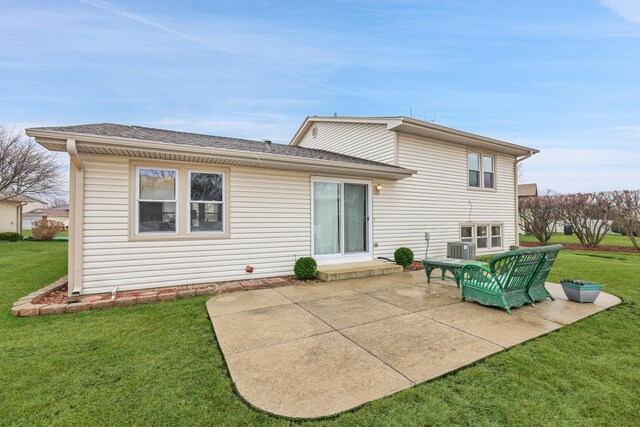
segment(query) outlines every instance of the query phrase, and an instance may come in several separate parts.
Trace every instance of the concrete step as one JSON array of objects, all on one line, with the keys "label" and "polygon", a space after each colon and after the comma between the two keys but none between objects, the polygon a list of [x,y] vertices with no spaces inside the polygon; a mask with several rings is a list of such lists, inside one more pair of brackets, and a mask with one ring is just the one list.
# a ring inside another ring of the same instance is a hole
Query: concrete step
[{"label": "concrete step", "polygon": [[318,266],[318,278],[323,281],[329,282],[330,281],[343,280],[399,273],[403,272],[402,266],[393,263],[380,261],[369,261],[365,262],[360,262],[322,265]]}]

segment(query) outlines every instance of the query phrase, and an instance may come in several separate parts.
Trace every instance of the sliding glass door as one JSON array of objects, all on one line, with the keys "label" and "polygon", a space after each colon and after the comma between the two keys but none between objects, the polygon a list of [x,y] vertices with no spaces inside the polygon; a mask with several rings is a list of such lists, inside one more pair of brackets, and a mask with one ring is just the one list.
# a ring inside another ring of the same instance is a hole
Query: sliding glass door
[{"label": "sliding glass door", "polygon": [[363,257],[363,259],[370,259],[370,184],[361,182],[317,179],[313,181],[313,256],[319,259],[343,259],[347,261],[353,258]]}]

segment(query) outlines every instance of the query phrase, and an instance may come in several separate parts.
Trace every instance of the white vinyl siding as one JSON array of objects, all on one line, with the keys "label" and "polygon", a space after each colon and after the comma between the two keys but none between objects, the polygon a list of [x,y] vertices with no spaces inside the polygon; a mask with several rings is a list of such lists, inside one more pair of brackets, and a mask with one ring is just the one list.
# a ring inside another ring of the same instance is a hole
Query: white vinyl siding
[{"label": "white vinyl siding", "polygon": [[18,209],[18,204],[14,202],[0,202],[0,232],[19,232]]},{"label": "white vinyl siding", "polygon": [[[85,187],[83,293],[109,292],[115,286],[122,290],[248,279],[291,274],[295,256],[306,256],[310,254],[310,178],[308,174],[245,168],[231,168],[229,173],[230,185],[230,238],[217,240],[200,239],[137,241],[129,240],[129,162],[126,158],[92,157],[85,160]],[[247,265],[255,266],[255,272],[251,274],[244,272]]]},{"label": "white vinyl siding", "polygon": [[[395,164],[395,133],[387,130],[386,125],[378,124],[322,122],[316,122],[309,129],[300,142],[298,146],[319,149],[389,164]],[[317,130],[317,134],[314,139],[313,132],[314,126]]]},{"label": "white vinyl siding", "polygon": [[425,232],[430,232],[429,256],[446,256],[446,241],[460,241],[460,225],[466,223],[491,225],[498,223],[502,225],[502,247],[492,248],[486,252],[498,252],[516,243],[514,156],[495,154],[496,180],[496,191],[479,191],[468,188],[467,147],[415,138],[399,134],[399,165],[419,171],[415,176],[399,181],[374,181],[374,185],[381,183],[383,187],[379,194],[373,196],[374,238],[374,257],[392,257],[394,250],[401,246],[408,246],[414,251],[416,258],[424,258],[426,245]]}]

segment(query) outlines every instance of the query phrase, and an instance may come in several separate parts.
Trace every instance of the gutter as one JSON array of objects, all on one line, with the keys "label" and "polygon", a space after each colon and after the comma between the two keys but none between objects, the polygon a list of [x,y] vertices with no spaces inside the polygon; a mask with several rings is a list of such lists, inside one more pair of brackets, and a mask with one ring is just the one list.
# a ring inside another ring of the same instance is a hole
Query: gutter
[{"label": "gutter", "polygon": [[519,203],[519,193],[518,189],[519,185],[518,174],[518,164],[523,161],[531,157],[539,151],[535,151],[531,150],[528,154],[521,157],[516,157],[514,164],[514,179],[515,209],[515,242],[518,247],[520,243],[519,239],[520,233]]}]

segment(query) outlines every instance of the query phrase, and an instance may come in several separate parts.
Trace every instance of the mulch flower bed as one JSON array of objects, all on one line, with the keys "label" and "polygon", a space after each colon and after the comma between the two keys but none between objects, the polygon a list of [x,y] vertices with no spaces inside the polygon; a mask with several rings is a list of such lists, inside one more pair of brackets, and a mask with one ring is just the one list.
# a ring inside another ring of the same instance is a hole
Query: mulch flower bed
[{"label": "mulch flower bed", "polygon": [[[566,249],[571,250],[594,251],[610,252],[619,253],[640,253],[640,250],[637,250],[630,247],[620,246],[607,246],[589,247],[584,245],[567,243],[562,243],[562,246]],[[522,242],[519,244],[523,247],[535,247],[542,245],[538,242]]]}]

